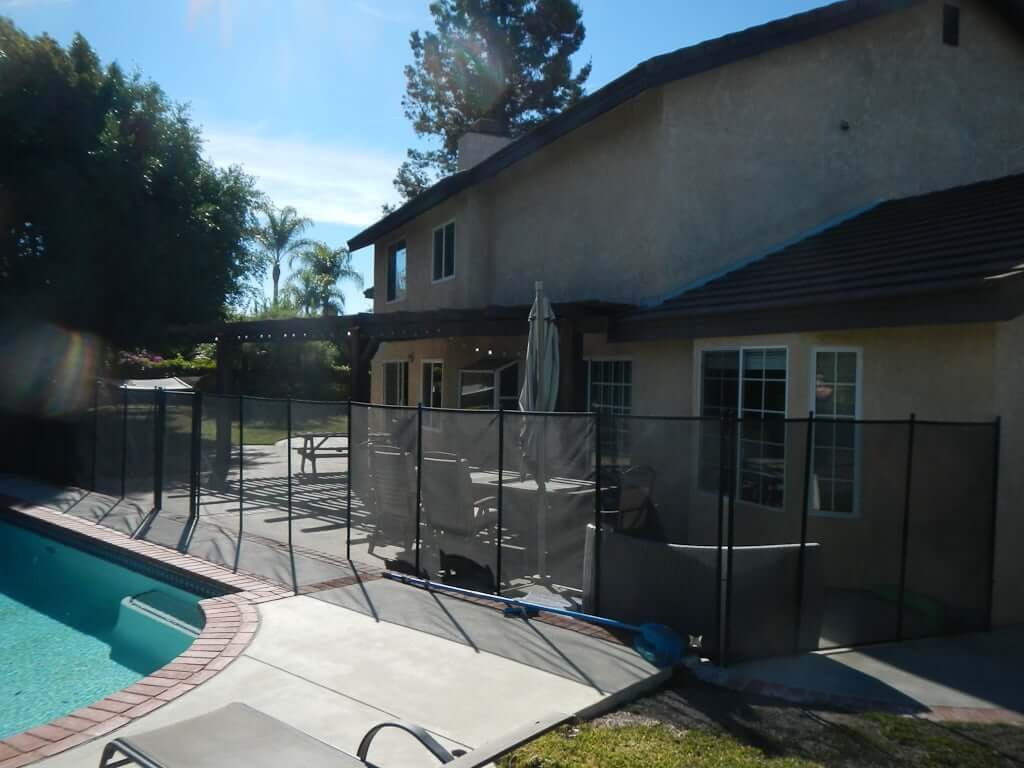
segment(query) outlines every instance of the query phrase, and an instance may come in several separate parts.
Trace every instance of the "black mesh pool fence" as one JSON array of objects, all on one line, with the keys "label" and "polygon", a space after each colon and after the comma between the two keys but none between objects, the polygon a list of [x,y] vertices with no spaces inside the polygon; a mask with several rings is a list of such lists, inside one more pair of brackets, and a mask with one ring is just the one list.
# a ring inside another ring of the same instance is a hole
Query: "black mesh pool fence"
[{"label": "black mesh pool fence", "polygon": [[77,482],[113,502],[92,518],[119,531],[288,584],[322,583],[354,562],[414,573],[458,586],[585,610],[633,623],[664,622],[689,639],[697,652],[723,663],[773,655],[986,629],[990,624],[999,424],[830,418],[734,417],[709,418],[443,409],[132,390],[100,382],[93,405],[77,417],[45,425],[5,413],[3,425],[24,450],[5,445],[2,470],[67,484]]}]

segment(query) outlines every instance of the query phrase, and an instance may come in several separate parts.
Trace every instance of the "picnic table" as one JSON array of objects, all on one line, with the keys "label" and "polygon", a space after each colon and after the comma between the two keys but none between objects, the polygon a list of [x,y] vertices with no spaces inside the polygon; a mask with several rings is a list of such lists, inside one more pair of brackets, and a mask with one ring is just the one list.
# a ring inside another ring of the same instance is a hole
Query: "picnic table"
[{"label": "picnic table", "polygon": [[[574,495],[592,493],[595,487],[593,480],[587,480],[559,477],[553,477],[546,480],[544,484],[545,493]],[[503,471],[501,481],[502,490],[507,491],[529,493],[537,493],[540,489],[535,477],[531,475],[523,478],[518,471]],[[473,485],[491,489],[497,489],[499,474],[497,470],[477,470],[471,472],[471,480]]]},{"label": "picnic table", "polygon": [[347,438],[347,432],[304,432],[294,435],[303,439],[302,447],[296,449],[302,458],[299,471],[304,473],[307,459],[311,462],[313,475],[317,473],[317,458],[339,458],[348,456],[348,444],[342,445],[327,445],[328,440],[336,438]]}]

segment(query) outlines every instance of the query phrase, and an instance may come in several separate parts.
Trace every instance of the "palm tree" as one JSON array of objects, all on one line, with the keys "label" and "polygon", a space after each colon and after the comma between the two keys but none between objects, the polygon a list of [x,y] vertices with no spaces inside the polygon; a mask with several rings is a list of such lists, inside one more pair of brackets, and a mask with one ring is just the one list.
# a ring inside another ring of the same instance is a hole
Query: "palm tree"
[{"label": "palm tree", "polygon": [[272,302],[275,307],[278,303],[278,289],[281,270],[281,261],[286,255],[291,259],[299,250],[310,246],[312,242],[299,236],[312,224],[310,219],[299,216],[295,208],[289,205],[277,210],[271,203],[262,208],[267,222],[257,231],[256,238],[261,247],[266,263],[272,265],[273,295]]},{"label": "palm tree", "polygon": [[297,259],[301,267],[294,273],[289,284],[289,291],[296,304],[309,315],[319,308],[325,316],[334,308],[340,311],[344,309],[345,299],[338,283],[349,280],[361,289],[364,278],[352,267],[350,251],[343,247],[334,249],[322,242],[308,243],[303,250],[292,252],[289,257],[289,267],[293,266]]}]

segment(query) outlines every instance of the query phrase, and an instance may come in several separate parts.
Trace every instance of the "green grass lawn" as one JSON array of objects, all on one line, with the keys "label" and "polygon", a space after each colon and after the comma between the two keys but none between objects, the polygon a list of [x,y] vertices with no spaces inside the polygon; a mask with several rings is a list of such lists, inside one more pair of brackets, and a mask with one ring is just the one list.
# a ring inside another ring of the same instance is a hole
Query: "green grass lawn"
[{"label": "green grass lawn", "polygon": [[[285,406],[281,404],[274,408],[274,419],[246,418],[244,425],[245,445],[271,445],[287,438]],[[311,417],[305,405],[294,405],[292,429],[294,436],[306,432],[324,432],[347,433],[348,418],[346,413],[335,413],[326,417]],[[127,410],[129,437],[133,444],[143,444],[147,440],[151,441],[156,411],[155,407],[147,403],[130,403]],[[167,410],[167,432],[180,435],[191,433],[191,409],[169,406]],[[112,425],[119,430],[123,411],[120,405],[106,405],[100,407],[100,414],[108,428]],[[201,426],[202,440],[211,441],[216,440],[217,420],[211,413],[204,413]],[[231,427],[231,439],[233,446],[239,443],[239,426],[236,412]]]},{"label": "green grass lawn", "polygon": [[644,724],[613,726],[585,725],[564,727],[529,744],[498,762],[499,768],[721,768],[813,768],[818,764],[797,758],[769,758],[758,750],[741,743],[732,737],[703,731],[678,732],[663,724],[652,725]]},{"label": "green grass lawn", "polygon": [[[806,733],[789,730],[783,739],[769,737],[771,755],[734,734],[710,727],[679,728],[658,722],[624,723],[597,722],[566,726],[528,744],[496,763],[501,768],[872,768],[879,766],[914,766],[918,768],[1005,768],[1021,765],[1024,754],[1024,729],[1006,725],[944,724],[887,714],[870,713],[859,715],[844,714],[823,727],[821,718],[806,717]],[[754,741],[766,734],[750,733]]]}]

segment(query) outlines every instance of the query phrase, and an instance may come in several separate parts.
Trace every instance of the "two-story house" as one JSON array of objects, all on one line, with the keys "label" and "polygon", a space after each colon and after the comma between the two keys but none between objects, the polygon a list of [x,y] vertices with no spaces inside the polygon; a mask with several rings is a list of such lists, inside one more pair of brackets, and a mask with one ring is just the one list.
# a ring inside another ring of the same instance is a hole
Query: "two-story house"
[{"label": "two-story house", "polygon": [[[351,239],[350,248],[374,247],[375,314],[401,312],[428,325],[453,309],[486,317],[521,312],[523,322],[502,333],[475,332],[471,321],[458,335],[381,343],[372,361],[373,402],[467,408],[514,407],[522,376],[526,311],[539,279],[560,317],[563,374],[560,408],[644,415],[808,415],[872,419],[1002,419],[995,613],[999,622],[1024,621],[1024,567],[1016,550],[1024,535],[1024,396],[1024,3],[926,0],[848,0],[649,59],[527,135],[510,142],[485,125],[462,139],[458,171]],[[854,480],[834,477],[820,511],[841,517],[856,514]]]}]

